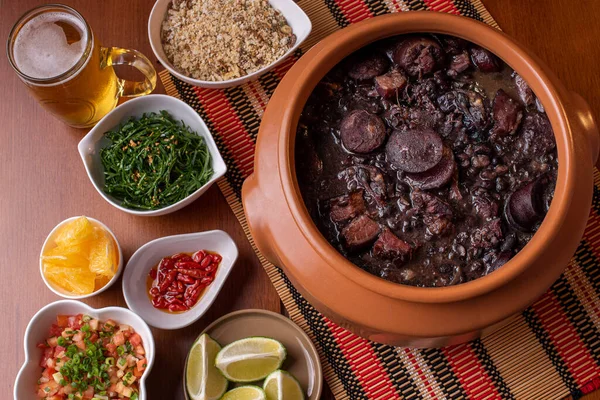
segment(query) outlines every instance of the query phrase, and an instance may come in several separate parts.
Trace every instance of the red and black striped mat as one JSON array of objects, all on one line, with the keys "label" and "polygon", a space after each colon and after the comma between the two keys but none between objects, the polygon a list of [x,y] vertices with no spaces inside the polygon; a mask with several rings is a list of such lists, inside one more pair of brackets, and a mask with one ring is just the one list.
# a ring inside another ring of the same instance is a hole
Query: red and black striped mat
[{"label": "red and black striped mat", "polygon": [[[594,202],[585,236],[565,273],[543,297],[502,329],[482,339],[465,344],[441,349],[420,350],[394,347],[367,341],[337,326],[319,313],[298,293],[281,270],[257,254],[294,322],[306,331],[318,348],[323,363],[325,377],[337,399],[560,399],[570,395],[575,398],[600,388],[600,273],[597,267],[600,255],[600,176],[596,171]],[[195,108],[210,128],[229,169],[219,185],[253,245],[241,205],[241,187],[245,178],[252,173],[255,142],[263,112],[275,87],[295,61],[316,42],[334,31],[361,20],[385,13],[418,10],[428,10],[461,14],[499,27],[479,0],[301,0],[297,3],[306,11],[313,23],[313,33],[297,52],[284,63],[256,81],[224,90],[211,90],[193,87],[180,81],[164,70],[160,75],[168,93],[183,100]]]}]

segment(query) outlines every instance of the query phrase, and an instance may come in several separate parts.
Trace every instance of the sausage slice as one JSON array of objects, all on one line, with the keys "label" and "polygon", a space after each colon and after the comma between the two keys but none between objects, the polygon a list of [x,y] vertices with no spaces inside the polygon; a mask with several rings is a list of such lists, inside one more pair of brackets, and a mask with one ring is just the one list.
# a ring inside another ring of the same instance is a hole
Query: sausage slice
[{"label": "sausage slice", "polygon": [[415,36],[407,39],[400,43],[394,51],[392,55],[393,61],[397,64],[409,75],[415,77],[420,77],[438,70],[442,66],[444,59],[444,53],[440,45],[434,40],[430,38],[422,36]]},{"label": "sausage slice", "polygon": [[410,173],[417,173],[426,171],[432,168],[438,164],[442,158],[443,150],[443,143],[441,138],[436,132],[431,129],[423,127],[405,131],[395,130],[391,135],[386,146],[386,153],[389,161],[397,168]]},{"label": "sausage slice", "polygon": [[385,140],[386,134],[386,130],[384,122],[379,117],[364,110],[353,110],[342,119],[340,129],[341,140],[346,149],[352,152],[364,154],[369,153],[381,146]]},{"label": "sausage slice", "polygon": [[543,189],[542,180],[538,179],[513,192],[508,199],[505,206],[505,217],[508,223],[516,229],[526,232],[533,231],[537,223],[542,220],[545,214],[543,203]]},{"label": "sausage slice", "polygon": [[389,61],[382,55],[378,53],[372,53],[367,55],[362,53],[362,58],[350,60],[350,66],[347,74],[353,79],[363,81],[372,79],[379,75],[383,74],[389,66]]},{"label": "sausage slice", "polygon": [[406,173],[406,181],[413,187],[425,190],[440,188],[449,182],[453,176],[456,168],[456,164],[454,159],[452,150],[445,146],[443,150],[443,155],[439,163],[429,170],[419,173]]}]

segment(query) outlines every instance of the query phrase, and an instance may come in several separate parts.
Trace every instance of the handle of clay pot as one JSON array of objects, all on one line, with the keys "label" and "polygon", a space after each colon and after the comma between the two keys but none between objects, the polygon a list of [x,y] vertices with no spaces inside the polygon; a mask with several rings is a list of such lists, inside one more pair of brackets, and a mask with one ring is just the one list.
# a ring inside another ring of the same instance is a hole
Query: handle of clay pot
[{"label": "handle of clay pot", "polygon": [[584,98],[575,92],[571,92],[572,102],[574,107],[574,111],[581,128],[585,136],[587,137],[593,164],[600,168],[599,156],[600,150],[600,134],[596,120],[589,105]]},{"label": "handle of clay pot", "polygon": [[268,202],[266,202],[257,180],[255,174],[252,174],[244,181],[242,189],[242,200],[244,211],[250,232],[255,244],[258,249],[267,260],[274,264],[279,264],[279,260],[271,246],[273,242],[270,230],[265,222],[267,217],[263,214],[269,212]]}]

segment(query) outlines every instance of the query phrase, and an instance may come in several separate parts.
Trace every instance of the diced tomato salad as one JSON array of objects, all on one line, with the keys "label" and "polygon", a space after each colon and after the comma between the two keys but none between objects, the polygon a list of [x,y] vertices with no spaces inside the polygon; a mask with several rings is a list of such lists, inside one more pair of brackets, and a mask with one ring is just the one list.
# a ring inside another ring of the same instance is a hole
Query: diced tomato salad
[{"label": "diced tomato salad", "polygon": [[43,351],[40,364],[43,370],[37,386],[37,394],[40,399],[53,400],[73,399],[82,400],[96,400],[121,399],[135,400],[139,398],[139,380],[147,366],[144,349],[141,337],[129,326],[110,320],[103,322],[86,315],[79,314],[74,316],[58,315],[56,324],[52,324],[49,335],[45,342],[37,345]]}]

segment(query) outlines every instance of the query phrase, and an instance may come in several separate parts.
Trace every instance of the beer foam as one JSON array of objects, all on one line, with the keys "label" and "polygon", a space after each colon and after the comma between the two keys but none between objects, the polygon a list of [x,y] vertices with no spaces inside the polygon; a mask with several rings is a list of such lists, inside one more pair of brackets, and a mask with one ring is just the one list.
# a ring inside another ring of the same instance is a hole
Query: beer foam
[{"label": "beer foam", "polygon": [[[87,42],[87,34],[84,24],[77,18],[69,14],[58,12],[51,12],[37,16],[26,23],[21,29],[18,34],[13,47],[13,56],[17,67],[24,74],[36,79],[45,79],[55,77],[64,73],[74,66],[81,57],[85,50]],[[78,31],[81,39],[69,45],[65,31],[57,23],[58,22],[69,25]]]}]

